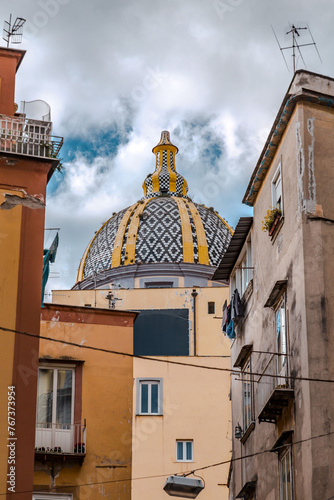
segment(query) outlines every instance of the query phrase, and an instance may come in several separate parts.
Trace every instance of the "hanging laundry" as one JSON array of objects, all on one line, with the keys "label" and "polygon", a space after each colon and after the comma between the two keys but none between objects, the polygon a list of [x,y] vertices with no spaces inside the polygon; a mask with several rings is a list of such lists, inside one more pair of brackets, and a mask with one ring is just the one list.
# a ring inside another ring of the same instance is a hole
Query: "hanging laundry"
[{"label": "hanging laundry", "polygon": [[243,308],[238,290],[236,288],[231,298],[231,304],[230,302],[231,310],[231,318],[233,321],[237,318],[241,316],[243,316]]},{"label": "hanging laundry", "polygon": [[227,315],[226,322],[228,325],[231,320],[231,305],[228,305],[227,308]]},{"label": "hanging laundry", "polygon": [[226,331],[227,336],[232,340],[236,338],[236,336],[234,328],[234,322],[232,319],[227,326]]},{"label": "hanging laundry", "polygon": [[227,321],[227,300],[225,300],[223,307],[222,324],[222,330],[225,334],[226,331]]}]

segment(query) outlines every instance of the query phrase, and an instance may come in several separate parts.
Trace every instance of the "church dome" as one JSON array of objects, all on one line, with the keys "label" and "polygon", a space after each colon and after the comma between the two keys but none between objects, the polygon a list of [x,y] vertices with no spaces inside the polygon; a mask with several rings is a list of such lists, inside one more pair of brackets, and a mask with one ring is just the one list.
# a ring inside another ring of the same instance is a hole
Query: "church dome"
[{"label": "church dome", "polygon": [[127,273],[140,265],[154,265],[173,264],[188,264],[217,267],[229,244],[233,232],[229,225],[212,209],[192,202],[187,195],[188,188],[186,180],[175,170],[175,155],[179,150],[170,141],[169,132],[162,131],[161,140],[153,150],[156,157],[156,164],[154,172],[146,177],[143,184],[144,195],[141,200],[113,215],[94,236],[82,257],[78,272],[77,282],[81,282],[93,275],[98,275],[126,267]]}]

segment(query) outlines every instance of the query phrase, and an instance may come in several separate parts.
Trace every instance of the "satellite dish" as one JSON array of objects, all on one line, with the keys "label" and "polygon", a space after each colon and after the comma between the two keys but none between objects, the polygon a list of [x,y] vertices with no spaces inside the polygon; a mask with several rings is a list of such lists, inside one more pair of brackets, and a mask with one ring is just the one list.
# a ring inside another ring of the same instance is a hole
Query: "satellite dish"
[{"label": "satellite dish", "polygon": [[205,488],[201,479],[196,479],[180,476],[173,475],[168,477],[165,484],[163,489],[168,495],[176,497],[189,498],[196,498],[200,492]]}]

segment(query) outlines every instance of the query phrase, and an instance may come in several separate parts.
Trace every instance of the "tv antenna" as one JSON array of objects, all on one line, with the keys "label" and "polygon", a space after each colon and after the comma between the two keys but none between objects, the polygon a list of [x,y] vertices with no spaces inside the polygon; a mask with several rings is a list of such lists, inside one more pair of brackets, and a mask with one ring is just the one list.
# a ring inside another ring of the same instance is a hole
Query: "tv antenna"
[{"label": "tv antenna", "polygon": [[[288,70],[289,68],[286,60],[284,56],[284,50],[292,50],[293,71],[295,74],[296,68],[296,55],[298,52],[306,69],[306,65],[301,51],[301,47],[310,46],[314,46],[317,52],[319,58],[322,63],[320,55],[313,37],[309,25],[297,27],[293,24],[289,26],[289,30],[284,34],[288,35],[286,36],[291,35],[292,39],[292,45],[285,47],[281,47],[273,27],[271,27],[282,55]],[[299,32],[304,30],[308,30],[312,42],[308,43],[304,43],[302,44],[298,43],[298,37],[302,36]]]},{"label": "tv antenna", "polygon": [[3,34],[3,38],[7,43],[7,49],[10,43],[17,44],[21,43],[22,39],[23,31],[23,26],[26,21],[24,18],[17,17],[12,25],[12,14],[10,14],[9,22],[4,20]]}]

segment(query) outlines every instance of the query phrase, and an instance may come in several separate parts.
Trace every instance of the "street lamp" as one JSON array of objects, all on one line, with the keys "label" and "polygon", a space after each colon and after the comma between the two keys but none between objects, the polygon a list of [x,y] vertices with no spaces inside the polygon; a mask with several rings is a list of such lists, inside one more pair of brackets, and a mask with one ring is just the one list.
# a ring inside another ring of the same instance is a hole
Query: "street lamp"
[{"label": "street lamp", "polygon": [[165,484],[163,489],[168,495],[176,497],[191,498],[196,498],[199,493],[205,488],[201,479],[194,479],[182,476],[173,475],[168,477]]}]

